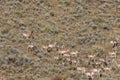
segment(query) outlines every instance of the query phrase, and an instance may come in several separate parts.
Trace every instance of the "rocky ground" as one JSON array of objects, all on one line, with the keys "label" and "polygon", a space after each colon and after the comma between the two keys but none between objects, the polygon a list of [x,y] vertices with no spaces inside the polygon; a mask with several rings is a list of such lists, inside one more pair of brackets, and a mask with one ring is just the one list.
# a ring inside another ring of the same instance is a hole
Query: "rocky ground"
[{"label": "rocky ground", "polygon": [[120,0],[0,0],[0,80],[120,80]]}]

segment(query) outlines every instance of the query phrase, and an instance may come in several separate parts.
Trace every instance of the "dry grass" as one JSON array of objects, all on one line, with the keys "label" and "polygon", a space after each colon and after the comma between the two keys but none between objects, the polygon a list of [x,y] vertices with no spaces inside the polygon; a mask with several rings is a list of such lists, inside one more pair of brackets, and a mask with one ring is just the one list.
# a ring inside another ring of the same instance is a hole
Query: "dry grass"
[{"label": "dry grass", "polygon": [[119,17],[119,0],[15,0],[17,1],[9,0],[5,0],[7,1],[2,0],[0,3],[0,61],[0,80],[119,80],[120,68],[120,45],[119,40],[120,42],[119,29],[120,31],[119,22],[120,24]]}]

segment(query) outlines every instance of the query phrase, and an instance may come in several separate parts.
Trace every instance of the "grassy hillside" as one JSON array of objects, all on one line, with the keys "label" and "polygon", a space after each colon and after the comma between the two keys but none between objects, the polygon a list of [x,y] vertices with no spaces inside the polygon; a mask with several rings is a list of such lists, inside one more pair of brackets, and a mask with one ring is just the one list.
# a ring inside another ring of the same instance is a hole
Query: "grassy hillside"
[{"label": "grassy hillside", "polygon": [[120,80],[120,0],[0,0],[0,80]]}]

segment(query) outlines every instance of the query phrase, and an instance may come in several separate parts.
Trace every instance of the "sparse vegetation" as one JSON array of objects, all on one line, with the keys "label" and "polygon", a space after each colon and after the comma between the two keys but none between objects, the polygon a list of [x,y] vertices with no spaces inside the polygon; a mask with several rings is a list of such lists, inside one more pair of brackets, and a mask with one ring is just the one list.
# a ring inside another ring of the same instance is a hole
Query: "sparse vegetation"
[{"label": "sparse vegetation", "polygon": [[106,21],[102,18],[98,17],[92,20],[94,21],[92,22],[101,23]]},{"label": "sparse vegetation", "polygon": [[0,80],[120,80],[120,35],[119,37],[120,31],[120,21],[119,16],[120,18],[119,8],[120,10],[119,0],[0,0],[0,58]]}]

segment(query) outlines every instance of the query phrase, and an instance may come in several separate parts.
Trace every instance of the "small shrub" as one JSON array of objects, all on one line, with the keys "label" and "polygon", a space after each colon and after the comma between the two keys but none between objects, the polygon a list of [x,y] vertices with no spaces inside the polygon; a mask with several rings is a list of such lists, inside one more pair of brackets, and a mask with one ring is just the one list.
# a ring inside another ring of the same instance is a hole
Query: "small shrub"
[{"label": "small shrub", "polygon": [[94,17],[93,22],[96,22],[101,23],[106,21],[102,18],[98,17],[99,18],[95,18]]}]

